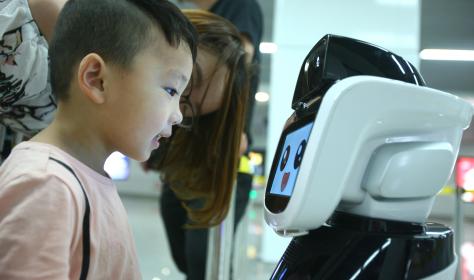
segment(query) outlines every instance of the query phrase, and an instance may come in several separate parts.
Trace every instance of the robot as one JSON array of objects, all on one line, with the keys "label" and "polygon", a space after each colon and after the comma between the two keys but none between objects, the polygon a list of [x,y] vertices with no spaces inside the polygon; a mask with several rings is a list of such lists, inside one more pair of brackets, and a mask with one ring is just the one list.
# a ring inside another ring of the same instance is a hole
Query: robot
[{"label": "robot", "polygon": [[265,194],[265,220],[279,235],[293,237],[270,279],[385,279],[454,279],[458,259],[454,252],[453,231],[444,225],[426,222],[436,195],[450,177],[458,154],[463,130],[469,126],[473,113],[472,106],[456,96],[426,87],[423,79],[415,67],[401,57],[373,44],[341,36],[325,35],[313,48],[302,63],[291,106],[294,111],[283,129],[273,161]]}]

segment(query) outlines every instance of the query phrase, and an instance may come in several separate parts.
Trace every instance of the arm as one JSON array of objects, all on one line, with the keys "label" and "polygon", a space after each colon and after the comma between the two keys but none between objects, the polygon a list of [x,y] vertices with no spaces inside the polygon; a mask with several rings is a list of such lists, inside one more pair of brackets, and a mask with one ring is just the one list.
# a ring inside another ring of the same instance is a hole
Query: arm
[{"label": "arm", "polygon": [[51,40],[57,18],[60,12],[66,1],[67,0],[28,0],[29,5],[33,18],[39,27],[40,31],[44,36],[49,43]]},{"label": "arm", "polygon": [[[252,62],[255,52],[255,47],[252,43],[249,37],[246,33],[241,33],[241,37],[244,49],[246,53],[245,55],[245,59],[246,63],[250,65]],[[243,132],[241,136],[240,149],[240,156],[241,156],[246,153],[249,147],[248,137],[246,132]],[[253,100],[249,100],[249,110],[253,110]],[[249,96],[249,98],[253,98],[253,96]]]}]

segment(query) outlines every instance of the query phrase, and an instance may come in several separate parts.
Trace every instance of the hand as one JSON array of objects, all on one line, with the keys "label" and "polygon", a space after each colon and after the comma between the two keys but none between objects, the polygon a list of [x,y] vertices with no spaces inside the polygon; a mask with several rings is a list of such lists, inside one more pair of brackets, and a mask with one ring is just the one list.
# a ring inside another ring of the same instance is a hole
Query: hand
[{"label": "hand", "polygon": [[285,124],[283,129],[286,129],[290,124],[294,122],[297,118],[296,112],[293,112],[293,113],[287,120]]},{"label": "hand", "polygon": [[240,33],[244,49],[246,54],[245,55],[245,61],[248,65],[249,64],[251,63],[255,53],[255,47],[252,43],[250,37],[245,33]]},{"label": "hand", "polygon": [[140,166],[141,166],[144,172],[148,172],[150,169],[147,163],[147,161],[142,161],[144,162],[140,162]]},{"label": "hand", "polygon": [[241,138],[239,152],[239,156],[241,156],[247,151],[248,147],[248,140],[247,136],[245,132],[244,131],[241,135]]}]

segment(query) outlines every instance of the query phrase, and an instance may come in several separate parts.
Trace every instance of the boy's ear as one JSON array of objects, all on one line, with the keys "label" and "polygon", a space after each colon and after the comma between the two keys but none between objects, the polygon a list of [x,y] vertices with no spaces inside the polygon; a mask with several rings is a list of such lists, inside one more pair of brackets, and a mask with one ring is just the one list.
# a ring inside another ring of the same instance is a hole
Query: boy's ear
[{"label": "boy's ear", "polygon": [[78,81],[79,87],[85,96],[89,98],[92,102],[97,104],[101,104],[105,102],[105,94],[104,90],[103,83],[105,72],[105,62],[99,55],[94,53],[90,53],[83,58],[80,63],[78,69]]}]

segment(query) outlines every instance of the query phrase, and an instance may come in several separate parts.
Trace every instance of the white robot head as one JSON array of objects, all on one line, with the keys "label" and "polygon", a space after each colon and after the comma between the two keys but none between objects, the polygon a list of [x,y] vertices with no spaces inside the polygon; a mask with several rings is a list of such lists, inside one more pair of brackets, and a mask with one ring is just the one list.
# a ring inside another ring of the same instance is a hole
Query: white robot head
[{"label": "white robot head", "polygon": [[[424,82],[414,67],[401,58],[387,51],[360,41],[328,35],[314,47],[303,64],[293,101],[293,107],[296,113],[282,133],[274,159],[265,195],[265,219],[274,230],[283,235],[296,235],[322,226],[335,210],[370,217],[420,223],[424,222],[430,212],[434,197],[449,178],[457,156],[463,131],[469,125],[473,112],[472,105],[455,96],[422,86]],[[366,59],[350,56],[343,47],[345,43],[354,51],[366,52]],[[331,67],[332,61],[337,61],[339,69],[331,73]],[[374,76],[357,75],[366,72]],[[303,93],[297,89],[307,86]],[[393,66],[386,65],[391,59]],[[362,64],[358,69],[353,64]],[[340,52],[345,58],[337,57]],[[376,58],[380,59],[368,66]]]}]

